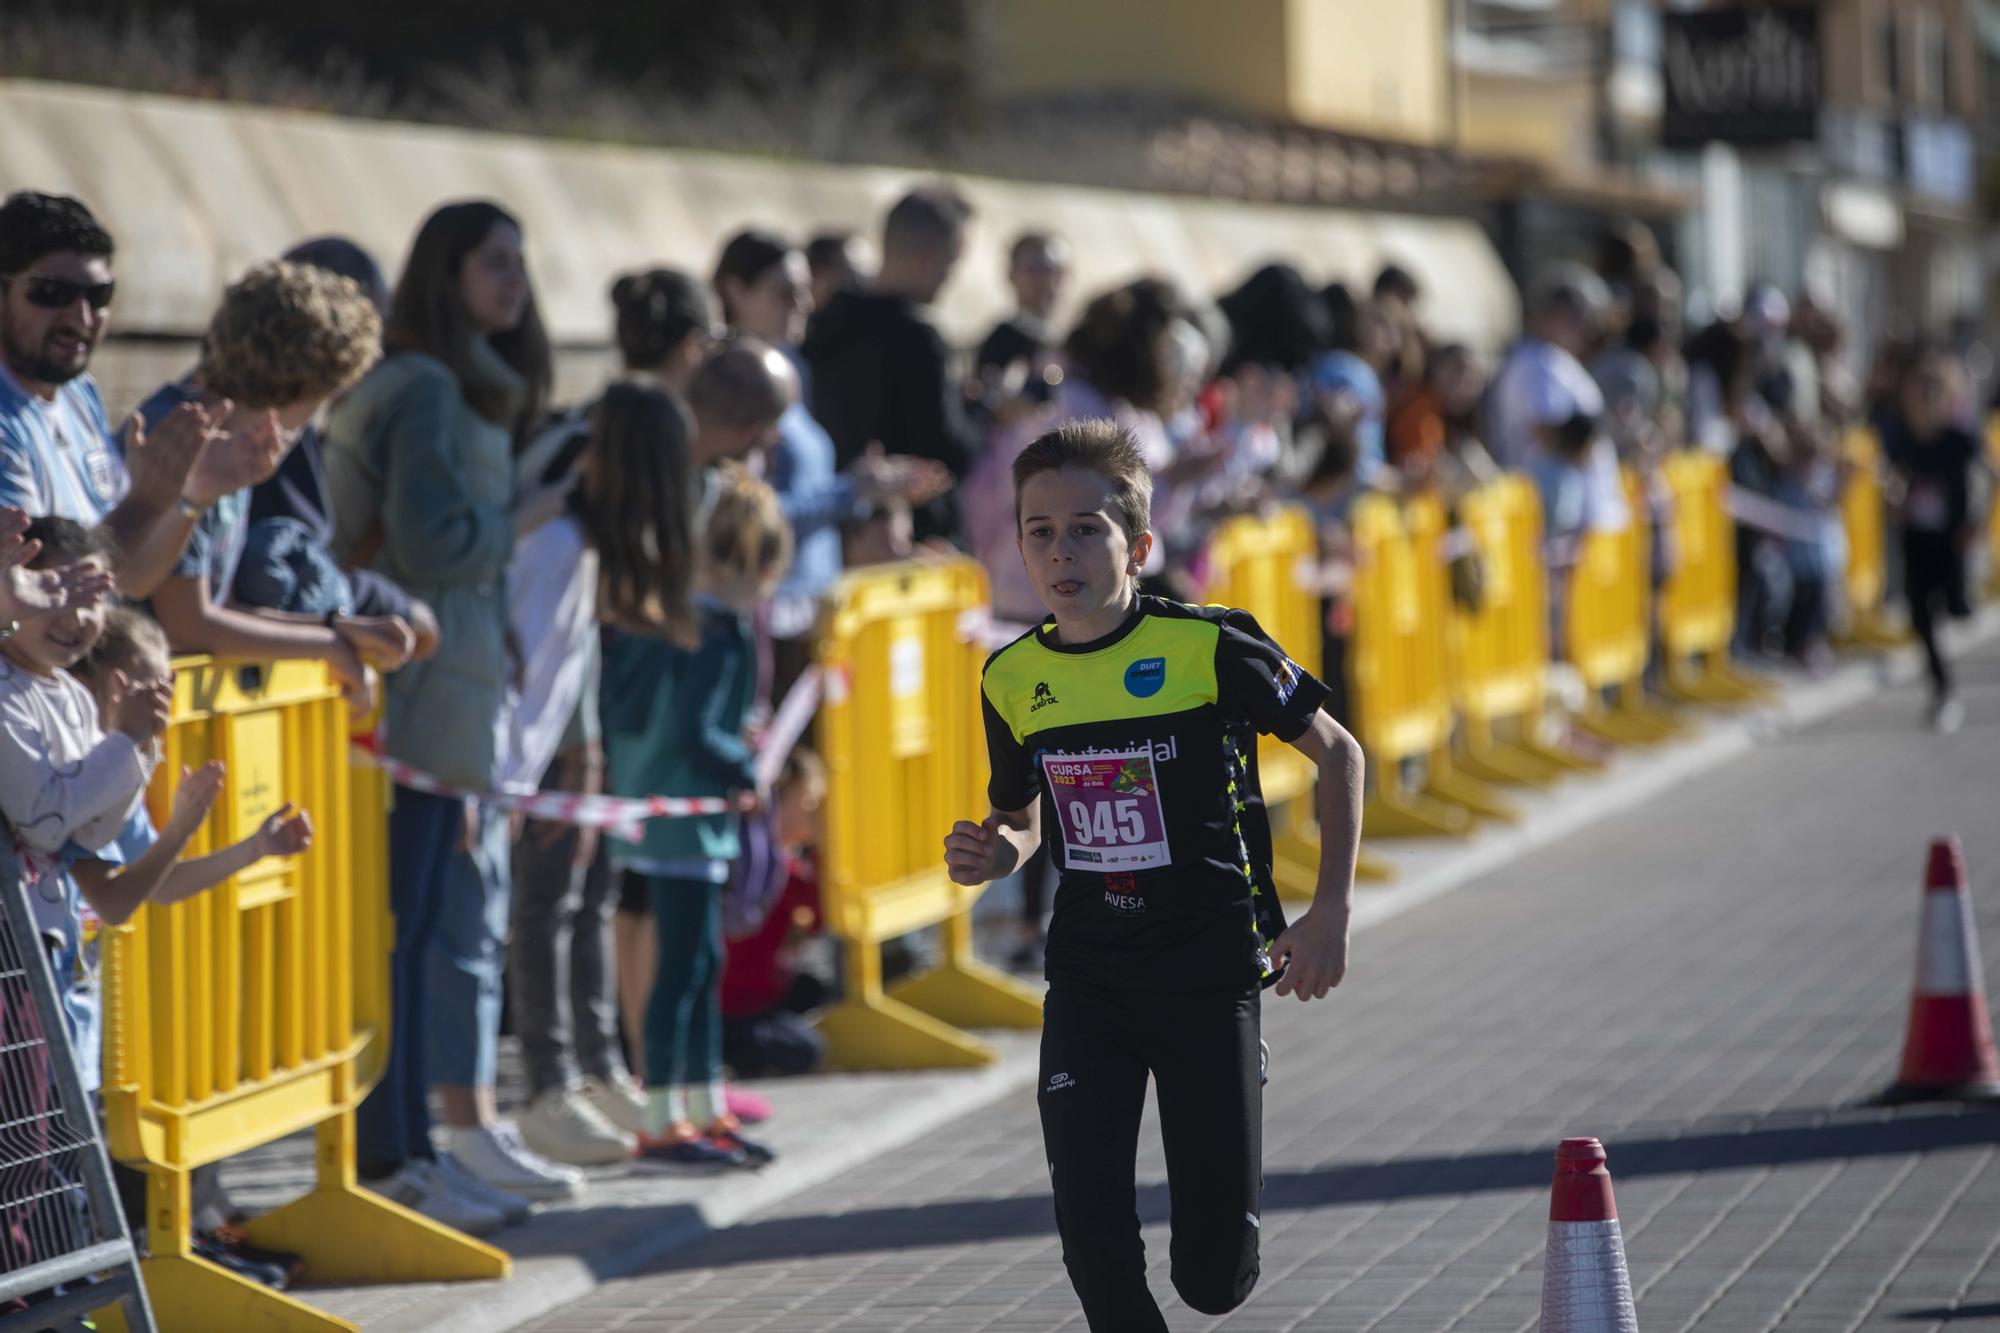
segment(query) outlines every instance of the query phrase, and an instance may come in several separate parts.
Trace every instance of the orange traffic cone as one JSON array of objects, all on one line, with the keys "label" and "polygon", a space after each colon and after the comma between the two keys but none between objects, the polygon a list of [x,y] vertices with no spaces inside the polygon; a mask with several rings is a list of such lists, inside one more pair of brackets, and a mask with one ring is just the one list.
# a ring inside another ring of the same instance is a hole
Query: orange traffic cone
[{"label": "orange traffic cone", "polygon": [[1935,839],[1930,846],[1919,939],[1916,977],[1898,1081],[1882,1095],[1884,1105],[1926,1100],[2000,1100],[2000,1068],[1984,991],[1962,850],[1956,837]]},{"label": "orange traffic cone", "polygon": [[1546,1251],[1540,1327],[1542,1333],[1639,1333],[1604,1147],[1594,1137],[1563,1140],[1557,1149]]}]

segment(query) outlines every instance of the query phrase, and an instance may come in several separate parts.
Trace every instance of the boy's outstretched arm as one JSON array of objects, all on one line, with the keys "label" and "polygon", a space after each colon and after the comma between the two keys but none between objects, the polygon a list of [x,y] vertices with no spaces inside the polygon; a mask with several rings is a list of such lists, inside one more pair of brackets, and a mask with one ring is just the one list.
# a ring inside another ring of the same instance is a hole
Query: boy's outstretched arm
[{"label": "boy's outstretched arm", "polygon": [[1317,886],[1311,907],[1288,927],[1271,948],[1273,964],[1289,963],[1287,972],[1274,989],[1278,995],[1296,994],[1301,1001],[1322,997],[1340,983],[1346,971],[1354,873],[1359,846],[1365,763],[1360,743],[1323,709],[1316,713],[1306,731],[1290,743],[1317,766],[1321,852]]},{"label": "boy's outstretched arm", "polygon": [[146,902],[161,893],[176,870],[178,859],[209,813],[222,788],[225,767],[214,760],[196,771],[183,770],[181,783],[176,788],[171,816],[147,850],[120,867],[97,859],[79,862],[73,872],[84,898],[107,925],[122,925]]},{"label": "boy's outstretched arm", "polygon": [[220,884],[268,856],[294,855],[309,849],[314,834],[309,816],[289,803],[265,819],[257,832],[229,847],[204,856],[182,861],[175,865],[151,900],[164,905],[179,902]]}]

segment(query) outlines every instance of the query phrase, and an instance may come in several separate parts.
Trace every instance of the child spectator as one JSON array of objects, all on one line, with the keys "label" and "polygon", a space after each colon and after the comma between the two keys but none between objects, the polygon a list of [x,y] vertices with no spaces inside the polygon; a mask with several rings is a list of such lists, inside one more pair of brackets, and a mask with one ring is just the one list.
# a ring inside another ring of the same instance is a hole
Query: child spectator
[{"label": "child spectator", "polygon": [[[697,635],[690,597],[693,561],[694,495],[690,418],[678,398],[649,379],[615,381],[588,416],[588,436],[570,509],[518,543],[508,576],[512,629],[522,654],[522,676],[504,781],[587,794],[601,789],[603,760],[598,728],[599,626],[693,643]],[[529,821],[513,851],[515,884],[509,950],[512,995],[531,1099],[517,1124],[528,1147],[556,1162],[597,1166],[629,1158],[646,1111],[619,1050],[610,936],[615,882],[593,831]]]},{"label": "child spectator", "polygon": [[[95,1007],[73,984],[81,960],[82,902],[68,863],[109,846],[133,817],[158,758],[154,743],[169,722],[171,681],[136,678],[114,668],[104,682],[103,705],[68,671],[96,647],[111,613],[107,603],[100,599],[21,624],[0,640],[0,809],[20,851],[36,925],[61,941],[54,959],[88,1086],[97,1080]],[[26,540],[40,545],[31,569],[88,563],[108,572],[114,564],[103,529],[87,529],[68,519],[40,518],[28,525]]]},{"label": "child spectator", "polygon": [[[199,362],[191,375],[157,389],[134,413],[148,431],[158,427],[185,402],[223,413],[216,427],[227,434],[255,434],[286,449],[327,398],[356,381],[379,355],[380,319],[365,293],[352,281],[311,266],[279,262],[257,266],[226,291],[204,337]],[[312,658],[326,661],[353,698],[367,693],[365,666],[394,671],[407,662],[416,644],[408,623],[397,617],[363,619],[333,614],[318,624],[228,607],[249,526],[250,488],[225,494],[197,515],[186,548],[153,594],[153,609],[175,649],[263,659]]]},{"label": "child spectator", "polygon": [[[413,660],[426,661],[436,650],[439,630],[433,610],[376,571],[341,568],[330,551],[336,529],[324,464],[324,440],[317,424],[309,423],[301,430],[271,477],[251,489],[248,512],[248,529],[231,592],[234,605],[323,618],[330,613],[400,617],[409,624],[417,640]],[[317,268],[355,281],[379,315],[388,311],[391,290],[374,258],[355,242],[339,236],[322,236],[297,244],[280,257],[287,262]]]},{"label": "child spectator", "polygon": [[786,861],[786,881],[781,894],[757,929],[728,943],[721,992],[723,1060],[738,1077],[795,1076],[815,1072],[825,1060],[826,1040],[804,1017],[825,1000],[825,988],[817,978],[799,969],[799,941],[818,930],[820,908],[818,854],[827,781],[823,761],[811,749],[794,748],[777,779],[777,838]]},{"label": "child spectator", "polygon": [[[732,798],[741,809],[761,804],[744,729],[757,679],[750,611],[770,594],[789,561],[791,538],[773,490],[734,467],[724,467],[698,547],[699,643],[692,651],[657,636],[623,631],[611,637],[606,648],[603,710],[612,790],[619,795],[668,794]],[[766,1164],[770,1151],[741,1137],[738,1121],[728,1113],[721,1079],[720,990],[720,897],[738,850],[737,818],[724,814],[652,821],[639,842],[612,840],[613,865],[646,879],[658,941],[656,977],[644,1025],[649,1109],[638,1152],[645,1160],[697,1169]]]},{"label": "child spectator", "polygon": [[[146,903],[171,905],[222,883],[266,857],[296,855],[310,848],[313,832],[309,816],[288,803],[266,817],[254,833],[230,846],[199,857],[182,859],[182,854],[221,792],[225,771],[218,760],[191,773],[183,771],[166,825],[156,832],[142,802],[111,841],[93,849],[71,842],[63,850],[84,903],[105,926],[121,925]],[[121,690],[172,689],[173,672],[168,642],[158,624],[134,608],[111,609],[92,649],[70,671],[87,686],[101,715],[109,716],[118,705]],[[87,1083],[95,1084],[97,1057],[94,1039],[87,1051],[80,1045]],[[94,993],[94,969],[85,966],[74,985],[79,993]]]}]

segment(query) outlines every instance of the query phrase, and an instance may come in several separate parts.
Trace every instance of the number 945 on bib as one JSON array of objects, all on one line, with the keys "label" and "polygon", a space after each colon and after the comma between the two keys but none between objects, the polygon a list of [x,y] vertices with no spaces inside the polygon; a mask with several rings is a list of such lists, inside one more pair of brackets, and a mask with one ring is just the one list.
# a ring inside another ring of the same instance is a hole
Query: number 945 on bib
[{"label": "number 945 on bib", "polygon": [[1169,865],[1170,857],[1152,748],[1146,747],[1123,751],[1096,752],[1083,756],[1047,754],[1042,757],[1045,781],[1062,829],[1066,864],[1073,868],[1130,871]]}]

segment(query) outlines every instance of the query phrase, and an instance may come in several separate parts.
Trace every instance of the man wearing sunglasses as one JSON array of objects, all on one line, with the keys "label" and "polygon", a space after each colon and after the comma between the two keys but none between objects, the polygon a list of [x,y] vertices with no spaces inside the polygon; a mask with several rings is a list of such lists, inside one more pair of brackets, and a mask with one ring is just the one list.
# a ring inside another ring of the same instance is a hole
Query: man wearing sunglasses
[{"label": "man wearing sunglasses", "polygon": [[122,444],[113,438],[100,392],[88,371],[89,359],[106,332],[114,292],[112,239],[84,205],[73,199],[23,191],[0,202],[0,505],[108,528],[122,556],[116,572],[120,591],[133,598],[149,596],[173,567],[200,516],[220,497],[268,477],[279,459],[270,450],[220,436],[215,428],[227,413],[190,404],[163,421],[150,437],[137,431]]}]

